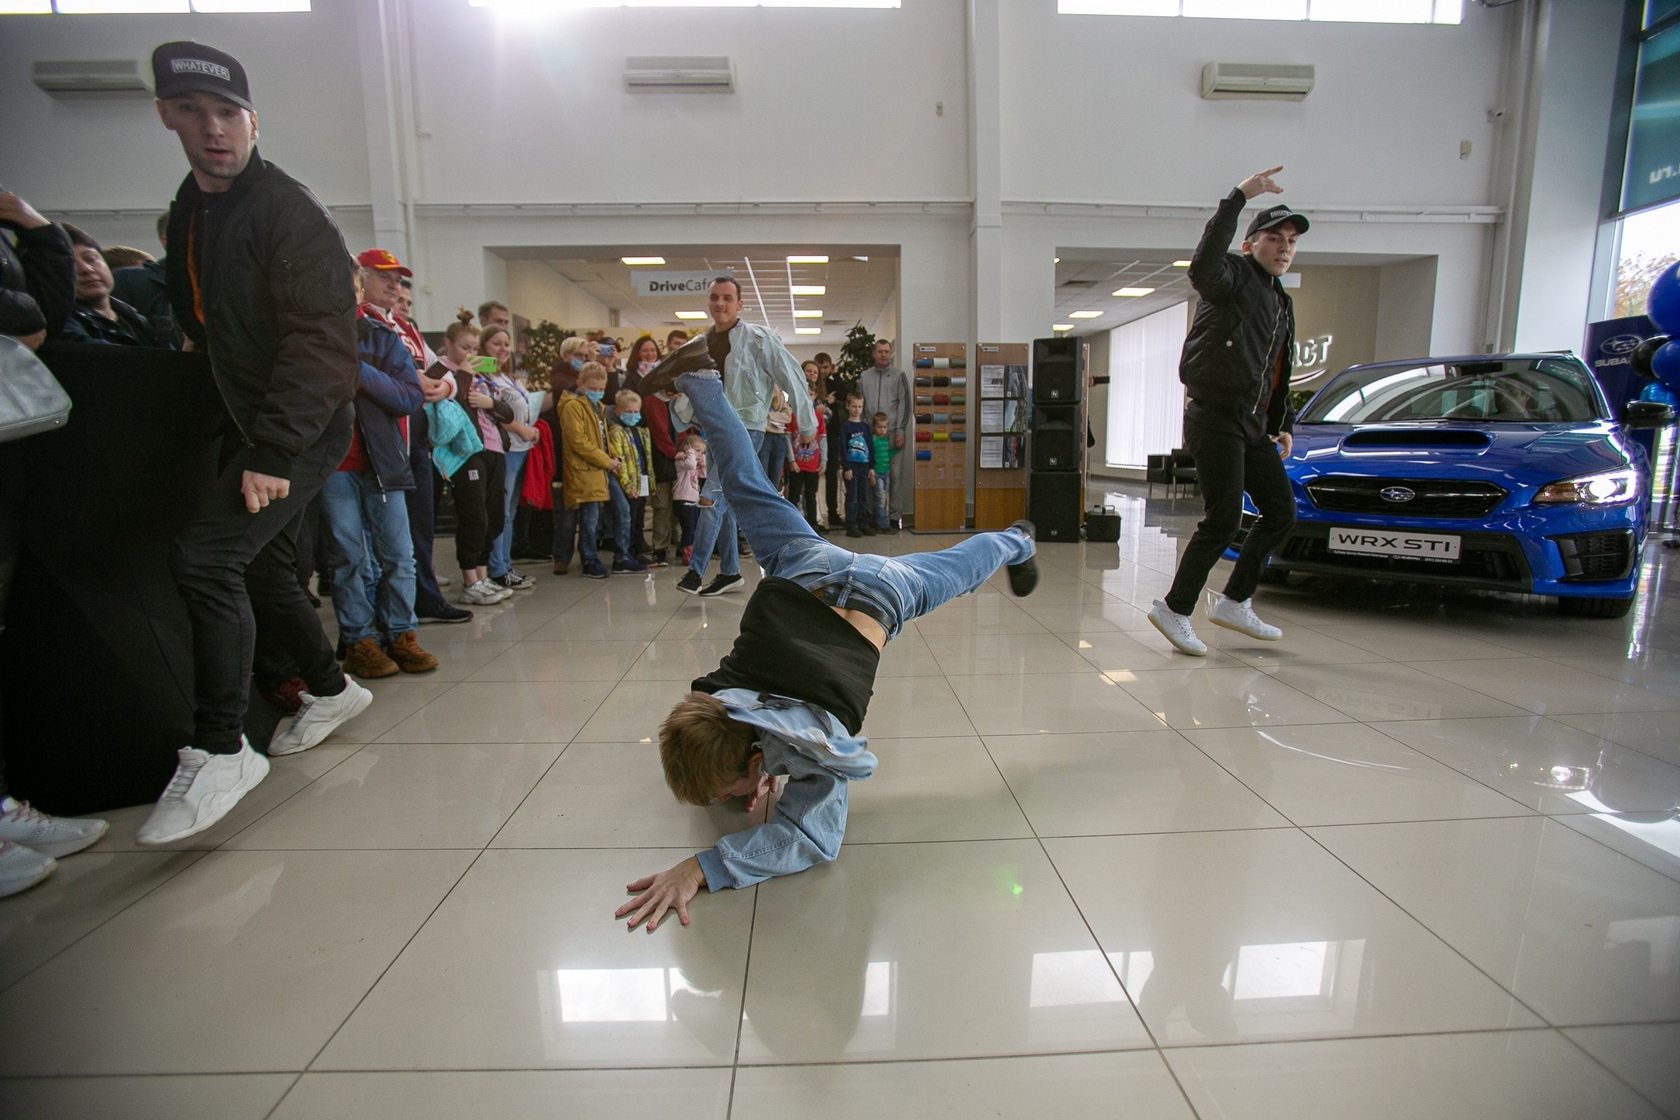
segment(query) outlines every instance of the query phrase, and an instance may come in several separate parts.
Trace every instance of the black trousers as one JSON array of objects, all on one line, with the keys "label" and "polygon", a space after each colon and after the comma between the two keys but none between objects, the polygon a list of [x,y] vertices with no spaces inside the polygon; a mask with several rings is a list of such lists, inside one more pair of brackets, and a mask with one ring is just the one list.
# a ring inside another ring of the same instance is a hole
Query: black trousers
[{"label": "black trousers", "polygon": [[344,689],[342,672],[316,613],[296,579],[297,548],[304,510],[343,458],[350,445],[352,413],[347,403],[329,424],[325,433],[294,460],[288,496],[250,514],[239,489],[251,452],[233,433],[223,433],[219,473],[175,543],[171,558],[173,573],[190,619],[194,643],[195,703],[195,747],[213,753],[236,753],[240,748],[258,627],[277,654],[296,664],[313,695],[335,695]]},{"label": "black trousers", "polygon": [[456,539],[458,564],[464,572],[488,565],[492,543],[501,532],[505,520],[504,457],[501,453],[485,450],[472,455],[451,478],[455,501],[457,522]]},{"label": "black trousers", "polygon": [[825,491],[827,507],[829,514],[828,521],[831,526],[843,521],[845,512],[839,496],[840,468],[832,463],[825,469]]},{"label": "black trousers", "polygon": [[817,524],[817,499],[818,487],[821,476],[818,472],[808,472],[794,468],[788,472],[788,480],[787,499],[801,510],[807,522],[813,525]]},{"label": "black trousers", "polygon": [[1206,513],[1185,550],[1165,602],[1171,610],[1184,616],[1192,613],[1209,573],[1240,529],[1243,493],[1248,493],[1261,515],[1247,536],[1223,594],[1237,601],[1251,599],[1270,553],[1281,543],[1295,522],[1295,499],[1276,444],[1266,438],[1251,443],[1240,434],[1207,430],[1191,420],[1185,428],[1186,448],[1195,458]]},{"label": "black trousers", "polygon": [[418,615],[435,617],[449,606],[443,597],[434,572],[435,494],[435,477],[424,411],[411,418],[411,438],[410,465],[416,487],[406,502],[416,568],[415,610]]}]

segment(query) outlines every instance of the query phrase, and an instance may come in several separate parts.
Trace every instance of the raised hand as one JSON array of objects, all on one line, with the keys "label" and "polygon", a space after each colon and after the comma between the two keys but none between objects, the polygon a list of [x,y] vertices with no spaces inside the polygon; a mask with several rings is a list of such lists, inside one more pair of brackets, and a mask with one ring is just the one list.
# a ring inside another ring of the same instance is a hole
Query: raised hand
[{"label": "raised hand", "polygon": [[1248,199],[1253,199],[1264,193],[1280,194],[1284,189],[1274,181],[1272,176],[1284,169],[1281,165],[1271,169],[1251,175],[1238,185]]}]

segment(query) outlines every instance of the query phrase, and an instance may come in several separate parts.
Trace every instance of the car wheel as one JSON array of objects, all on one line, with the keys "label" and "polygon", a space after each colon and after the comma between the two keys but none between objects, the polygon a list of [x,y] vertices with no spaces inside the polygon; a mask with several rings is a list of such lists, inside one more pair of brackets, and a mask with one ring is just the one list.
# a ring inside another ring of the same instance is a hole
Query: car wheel
[{"label": "car wheel", "polygon": [[1630,611],[1633,598],[1585,597],[1560,597],[1559,604],[1561,613],[1571,616],[1593,618],[1622,618]]}]

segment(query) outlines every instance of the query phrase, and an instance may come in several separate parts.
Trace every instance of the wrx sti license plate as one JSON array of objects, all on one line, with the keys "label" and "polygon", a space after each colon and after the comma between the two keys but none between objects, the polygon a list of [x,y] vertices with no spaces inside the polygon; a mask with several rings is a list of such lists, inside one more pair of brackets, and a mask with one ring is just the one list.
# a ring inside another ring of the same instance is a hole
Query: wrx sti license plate
[{"label": "wrx sti license plate", "polygon": [[1456,563],[1460,559],[1461,541],[1460,536],[1374,529],[1333,527],[1329,530],[1328,549],[1333,553],[1382,556]]}]

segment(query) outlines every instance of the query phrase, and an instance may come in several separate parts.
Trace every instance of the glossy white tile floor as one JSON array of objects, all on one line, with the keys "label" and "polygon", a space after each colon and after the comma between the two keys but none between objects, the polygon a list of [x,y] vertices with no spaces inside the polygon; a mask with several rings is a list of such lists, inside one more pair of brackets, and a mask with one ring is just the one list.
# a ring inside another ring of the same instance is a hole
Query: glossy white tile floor
[{"label": "glossy white tile floor", "polygon": [[[611,915],[627,883],[747,823],[736,812],[678,806],[664,789],[650,737],[667,707],[730,646],[745,596],[700,602],[672,591],[677,572],[599,583],[541,574],[538,589],[461,626],[422,633],[445,667],[428,678],[375,682],[376,706],[317,751],[276,761],[272,777],[220,826],[176,851],[138,851],[131,838],[145,808],[115,811],[111,836],[35,890],[0,903],[0,1116],[244,1118],[617,1117],[632,1111],[701,1117],[1038,1117],[1061,1114],[1220,1118],[1680,1116],[1680,554],[1649,553],[1646,590],[1628,620],[1565,620],[1549,602],[1325,582],[1262,590],[1257,607],[1287,629],[1283,643],[1261,644],[1203,626],[1215,652],[1198,662],[1171,653],[1143,616],[1165,586],[1196,509],[1117,494],[1127,530],[1119,546],[1044,546],[1040,590],[1019,602],[995,584],[913,625],[887,652],[867,725],[882,769],[853,790],[848,843],[835,865],[697,902],[693,925],[631,935]],[[893,551],[939,547],[941,538],[905,536],[865,543]]]}]

